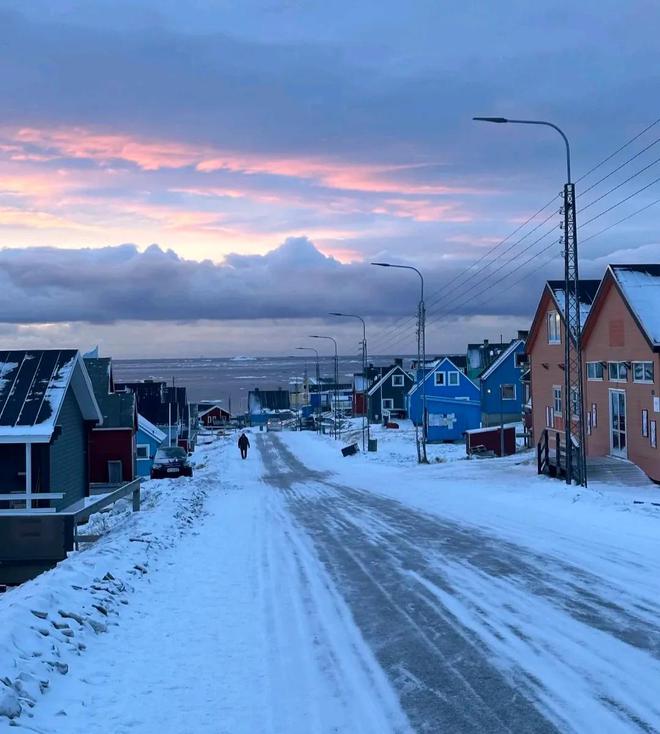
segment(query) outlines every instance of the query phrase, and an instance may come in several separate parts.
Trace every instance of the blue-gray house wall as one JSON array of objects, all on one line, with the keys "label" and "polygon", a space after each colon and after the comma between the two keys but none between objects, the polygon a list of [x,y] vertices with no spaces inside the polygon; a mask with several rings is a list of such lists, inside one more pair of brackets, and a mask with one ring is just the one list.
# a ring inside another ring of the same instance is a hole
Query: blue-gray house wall
[{"label": "blue-gray house wall", "polygon": [[57,422],[57,429],[50,445],[50,492],[64,492],[64,498],[53,504],[59,510],[83,498],[88,495],[88,430],[71,387],[69,388],[63,402]]}]

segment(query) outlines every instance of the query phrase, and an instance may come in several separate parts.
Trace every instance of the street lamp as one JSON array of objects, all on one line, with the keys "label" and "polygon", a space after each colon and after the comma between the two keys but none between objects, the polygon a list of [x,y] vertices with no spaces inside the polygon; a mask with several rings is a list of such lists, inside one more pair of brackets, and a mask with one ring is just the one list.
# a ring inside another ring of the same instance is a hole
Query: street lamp
[{"label": "street lamp", "polygon": [[310,335],[309,338],[320,339],[324,339],[332,341],[334,345],[334,383],[335,381],[334,390],[335,417],[334,426],[334,435],[335,439],[340,438],[340,431],[338,421],[338,381],[339,377],[338,372],[338,351],[337,342],[333,337],[322,335]]},{"label": "street lamp", "polygon": [[389,267],[414,271],[419,276],[421,288],[418,309],[417,369],[419,376],[420,361],[422,365],[422,431],[421,454],[417,425],[415,426],[418,457],[418,463],[428,463],[426,451],[426,430],[427,412],[426,389],[426,364],[425,341],[425,316],[424,293],[424,279],[422,273],[416,268],[412,266],[388,263],[384,262],[372,262],[371,265],[383,267]]},{"label": "street lamp", "polygon": [[[566,483],[571,484],[573,477],[573,446],[574,438],[579,448],[576,482],[587,487],[586,444],[586,436],[584,420],[581,326],[580,317],[577,230],[575,203],[575,187],[571,180],[571,162],[569,141],[563,131],[553,123],[541,120],[522,120],[499,117],[474,117],[473,120],[499,124],[507,123],[545,126],[553,129],[560,134],[565,144],[566,156],[567,182],[564,186],[564,268],[565,273],[564,320],[565,333],[564,344],[564,397],[566,408],[566,416],[564,420],[564,436],[566,455]],[[572,407],[576,409],[576,421],[572,420]]]},{"label": "street lamp", "polygon": [[365,422],[366,424],[366,438],[368,443],[369,437],[369,421],[367,405],[368,399],[367,370],[367,351],[366,328],[366,324],[364,319],[358,315],[338,312],[330,312],[329,315],[337,317],[357,318],[362,324],[363,333],[362,348],[363,376],[363,403],[362,407],[363,411],[362,450],[365,451]]}]

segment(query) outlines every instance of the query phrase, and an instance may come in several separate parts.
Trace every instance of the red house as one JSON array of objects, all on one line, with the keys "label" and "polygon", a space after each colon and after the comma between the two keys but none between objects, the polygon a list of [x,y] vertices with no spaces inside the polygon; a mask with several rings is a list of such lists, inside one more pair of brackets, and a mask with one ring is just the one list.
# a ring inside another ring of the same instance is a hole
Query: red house
[{"label": "red house", "polygon": [[231,418],[230,412],[217,405],[212,406],[199,406],[203,409],[198,413],[198,417],[203,426],[209,428],[216,428],[225,425]]},{"label": "red house", "polygon": [[137,430],[137,411],[134,393],[114,391],[111,358],[85,358],[84,362],[91,380],[96,400],[103,416],[103,424],[98,428],[92,429],[89,440],[89,483],[119,484],[131,481],[136,477],[136,456],[135,437]]}]

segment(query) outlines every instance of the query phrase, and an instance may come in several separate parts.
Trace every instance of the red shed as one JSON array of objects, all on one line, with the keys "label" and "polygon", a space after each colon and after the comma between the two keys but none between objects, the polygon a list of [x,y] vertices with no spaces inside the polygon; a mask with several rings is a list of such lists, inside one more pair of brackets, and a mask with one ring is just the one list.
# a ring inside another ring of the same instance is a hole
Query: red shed
[{"label": "red shed", "polygon": [[[466,437],[466,449],[468,456],[485,452],[490,451],[494,452],[496,456],[501,456],[502,442],[500,430],[500,426],[492,426],[487,428],[473,429],[465,431]],[[504,455],[511,455],[516,453],[516,426],[505,426],[503,427],[504,439]]]},{"label": "red shed", "polygon": [[229,412],[218,405],[215,405],[204,409],[198,414],[198,418],[205,427],[211,428],[225,425],[231,418],[231,414]]}]

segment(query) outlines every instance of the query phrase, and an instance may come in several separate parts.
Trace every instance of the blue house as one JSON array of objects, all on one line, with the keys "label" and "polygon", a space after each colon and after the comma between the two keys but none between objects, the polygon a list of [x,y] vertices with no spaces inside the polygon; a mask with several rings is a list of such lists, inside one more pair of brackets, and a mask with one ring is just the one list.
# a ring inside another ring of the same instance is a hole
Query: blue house
[{"label": "blue house", "polygon": [[144,477],[149,477],[152,464],[156,452],[167,438],[166,434],[141,415],[138,415],[138,430],[136,436],[136,475]]},{"label": "blue house", "polygon": [[481,386],[481,421],[484,426],[488,426],[522,420],[523,392],[521,377],[524,365],[519,355],[524,355],[525,342],[521,339],[515,339],[509,345],[483,373],[480,378]]},{"label": "blue house", "polygon": [[412,388],[408,394],[409,415],[415,425],[422,425],[423,394],[422,385],[425,385],[427,412],[425,423],[428,442],[461,440],[466,430],[480,427],[481,404],[479,387],[460,370],[451,359],[443,357],[427,372],[423,380],[419,380]]}]

